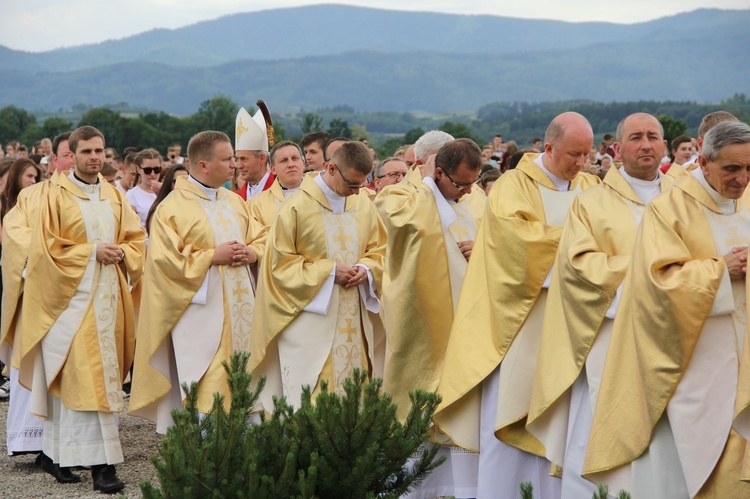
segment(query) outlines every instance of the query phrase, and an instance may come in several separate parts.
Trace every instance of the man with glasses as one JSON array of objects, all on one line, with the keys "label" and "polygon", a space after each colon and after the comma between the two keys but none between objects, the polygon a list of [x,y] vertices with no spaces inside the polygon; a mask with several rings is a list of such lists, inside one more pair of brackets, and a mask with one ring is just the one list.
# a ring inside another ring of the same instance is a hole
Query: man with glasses
[{"label": "man with glasses", "polygon": [[593,143],[593,131],[588,121],[578,113],[562,113],[546,128],[544,154],[526,154],[516,168],[503,174],[490,191],[487,209],[472,252],[449,338],[438,393],[444,398],[435,415],[435,423],[461,447],[479,450],[479,471],[477,497],[515,497],[520,482],[531,482],[538,497],[560,497],[560,482],[549,476],[550,466],[543,445],[525,430],[548,287],[564,220],[575,196],[584,189],[599,183],[598,177],[581,172]]},{"label": "man with glasses", "polygon": [[385,186],[396,184],[402,181],[405,176],[408,172],[408,167],[404,161],[396,157],[391,157],[382,161],[375,169],[373,174],[375,191],[379,193]]},{"label": "man with glasses", "polygon": [[366,196],[359,195],[372,168],[372,158],[367,146],[359,142],[345,142],[334,152],[320,175],[305,177],[299,192],[285,201],[269,231],[266,247],[260,266],[255,308],[264,312],[255,316],[251,348],[250,367],[256,375],[267,375],[266,387],[261,395],[261,405],[267,411],[273,411],[272,397],[284,395],[293,406],[299,407],[303,385],[314,387],[313,396],[320,391],[320,382],[328,381],[330,391],[343,394],[343,383],[354,367],[366,369],[375,376],[382,376],[382,359],[374,354],[383,339],[376,329],[380,307],[379,294],[385,249],[385,232],[374,206]]},{"label": "man with glasses", "polygon": [[[443,360],[454,313],[476,234],[486,203],[482,191],[477,197],[464,196],[473,190],[482,164],[480,148],[468,138],[448,141],[420,167],[414,169],[423,177],[416,187],[405,182],[383,189],[374,201],[386,228],[388,245],[383,288],[384,322],[387,336],[384,390],[393,396],[400,420],[404,420],[410,407],[409,393],[417,389],[436,391],[441,376]],[[435,497],[439,496],[476,497],[477,454],[456,447],[444,446],[440,452],[448,459],[439,469],[424,481],[410,497]],[[435,442],[450,443],[446,435],[435,435]],[[401,163],[402,169],[396,173],[406,172],[406,163]],[[472,202],[458,202],[465,197]],[[404,296],[404,290],[409,290],[409,297]]]},{"label": "man with glasses", "polygon": [[162,167],[162,158],[158,151],[151,149],[146,149],[136,154],[135,159],[136,168],[139,178],[138,184],[126,192],[126,198],[137,213],[141,221],[141,226],[145,229],[148,213],[160,190],[162,184],[159,180]]}]

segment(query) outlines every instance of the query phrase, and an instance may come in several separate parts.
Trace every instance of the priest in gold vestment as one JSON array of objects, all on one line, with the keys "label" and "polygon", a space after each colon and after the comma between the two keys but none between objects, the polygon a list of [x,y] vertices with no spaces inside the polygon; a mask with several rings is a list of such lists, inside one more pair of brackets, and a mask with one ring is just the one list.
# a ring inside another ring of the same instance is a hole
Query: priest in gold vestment
[{"label": "priest in gold vestment", "polygon": [[244,201],[233,193],[221,187],[232,175],[236,166],[230,140],[223,132],[204,131],[194,136],[189,143],[190,176],[177,179],[174,189],[157,208],[153,216],[138,328],[138,336],[130,408],[132,414],[150,419],[157,423],[157,431],[163,434],[172,423],[171,410],[183,407],[182,383],[198,382],[198,410],[203,413],[210,411],[215,391],[224,395],[227,410],[231,402],[226,376],[221,361],[228,361],[233,352],[240,350],[249,351],[254,310],[254,288],[250,268],[262,255],[265,236],[265,228],[252,217]]},{"label": "priest in gold vestment", "polygon": [[[734,115],[725,111],[715,111],[704,116],[698,129],[697,146],[698,153],[700,153],[702,148],[702,144],[706,133],[714,126],[722,122],[729,121],[739,121]],[[672,164],[663,177],[663,181],[665,188],[671,187],[674,182],[686,176],[690,172],[697,168],[699,165],[693,162],[683,165],[675,163]]]},{"label": "priest in gold vestment", "polygon": [[[67,176],[60,176],[58,185],[51,186],[42,207],[39,225],[32,234],[21,314],[22,331],[16,343],[20,382],[32,391],[31,412],[45,419],[43,451],[59,469],[74,466],[91,466],[95,490],[111,493],[121,490],[125,486],[115,473],[114,465],[123,461],[115,413],[123,410],[122,383],[132,363],[134,343],[133,307],[127,278],[136,283],[142,274],[146,237],[135,213],[116,189],[100,179],[97,173],[104,161],[104,138],[96,128],[84,126],[71,133],[69,144],[75,156],[75,169]],[[72,481],[71,474],[56,470],[57,478]]]},{"label": "priest in gold vestment", "polygon": [[584,189],[599,183],[598,177],[581,172],[593,143],[593,132],[587,120],[577,113],[565,113],[552,120],[545,134],[545,151],[542,155],[526,154],[516,169],[506,172],[493,186],[467,271],[448,343],[438,392],[443,398],[434,421],[457,445],[480,452],[478,497],[516,497],[519,482],[530,481],[540,497],[558,497],[559,481],[548,476],[550,467],[544,456],[544,447],[524,429],[530,398],[547,289],[564,219],[574,197]]},{"label": "priest in gold vestment", "polygon": [[292,194],[298,191],[303,178],[304,168],[304,157],[298,145],[290,141],[284,141],[275,145],[270,153],[271,173],[276,177],[270,188],[255,196],[248,198],[247,204],[253,217],[267,229],[273,223],[284,200]]},{"label": "priest in gold vestment", "polygon": [[717,124],[706,134],[699,160],[701,166],[648,205],[639,228],[603,372],[583,472],[594,482],[608,483],[611,490],[628,489],[634,497],[749,497],[750,489],[746,455],[747,439],[750,435],[747,411],[750,401],[746,323],[746,274],[750,215],[738,201],[746,187],[750,173],[750,127],[744,123],[730,122]]},{"label": "priest in gold vestment", "polygon": [[[399,418],[404,421],[410,408],[409,393],[418,389],[435,391],[439,383],[443,360],[456,306],[477,231],[486,203],[486,197],[475,183],[481,166],[481,149],[469,139],[459,139],[445,144],[428,163],[409,172],[410,181],[390,186],[380,192],[375,202],[388,233],[383,290],[384,323],[387,337],[383,390],[392,396],[398,407]],[[406,497],[412,498],[448,496],[476,498],[477,454],[458,447],[443,447],[441,452],[448,460]]]},{"label": "priest in gold vestment", "polygon": [[67,175],[73,162],[73,156],[68,147],[68,138],[72,132],[64,132],[56,137],[53,143],[52,176],[47,182],[41,182],[20,191],[17,203],[6,215],[2,224],[3,253],[2,266],[3,291],[2,298],[2,325],[0,335],[0,358],[10,369],[10,385],[11,393],[7,416],[7,438],[6,442],[8,454],[23,452],[38,452],[42,451],[43,421],[30,413],[30,392],[18,382],[18,371],[10,357],[16,340],[16,330],[21,331],[19,320],[23,296],[24,278],[33,230],[39,222],[41,208],[50,186],[58,184],[60,175]]},{"label": "priest in gold vestment", "polygon": [[580,477],[597,393],[613,323],[622,291],[622,282],[628,269],[637,228],[646,206],[662,190],[659,166],[664,145],[662,126],[655,117],[644,113],[637,113],[626,117],[618,126],[614,146],[624,165],[620,168],[610,168],[601,185],[589,189],[577,196],[572,205],[562,233],[547,299],[539,354],[527,424],[527,428],[544,446],[547,458],[562,469],[562,498],[591,497],[596,491],[596,486]]},{"label": "priest in gold vestment", "polygon": [[262,408],[268,412],[273,410],[272,396],[284,395],[293,406],[299,407],[303,386],[307,385],[317,391],[321,382],[326,381],[331,391],[342,393],[344,380],[354,368],[368,369],[379,377],[378,366],[382,359],[373,358],[377,344],[382,340],[373,328],[372,314],[378,314],[380,307],[379,298],[385,248],[385,231],[372,202],[365,196],[358,194],[372,168],[372,159],[369,149],[359,141],[340,144],[320,175],[306,177],[297,193],[284,202],[270,230],[259,272],[256,308],[263,312],[255,315],[250,362],[254,375],[267,375],[267,385],[261,396]]}]

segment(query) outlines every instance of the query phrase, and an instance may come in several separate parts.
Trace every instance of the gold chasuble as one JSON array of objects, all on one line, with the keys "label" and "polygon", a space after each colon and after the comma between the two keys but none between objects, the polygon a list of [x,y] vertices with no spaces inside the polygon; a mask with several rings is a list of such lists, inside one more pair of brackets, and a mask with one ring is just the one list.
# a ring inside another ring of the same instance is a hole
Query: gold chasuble
[{"label": "gold chasuble", "polygon": [[[415,180],[389,186],[382,190],[374,202],[387,230],[388,243],[383,281],[383,317],[387,340],[383,391],[390,394],[397,405],[399,418],[404,421],[411,407],[409,392],[419,389],[436,391],[439,381],[454,313],[468,263],[456,244],[460,241],[475,240],[480,221],[486,205],[484,193],[477,189],[462,197],[459,202],[448,202],[421,180],[420,170],[416,168],[408,173]],[[441,217],[440,206],[452,212],[447,214],[445,222]]]},{"label": "gold chasuble", "polygon": [[[636,496],[646,474],[657,481],[675,466],[691,497],[750,497],[750,485],[740,481],[749,475],[741,470],[746,441],[731,429],[737,411],[736,427],[748,437],[741,412],[747,401],[747,382],[738,375],[748,371],[745,282],[730,281],[723,255],[736,246],[747,246],[750,229],[750,215],[741,205],[718,195],[708,184],[698,169],[651,202],[646,209],[636,240],[610,345],[596,407],[583,473],[592,482],[627,487]],[[659,457],[670,449],[675,457],[660,464]],[[639,463],[646,459],[647,473],[640,473]]]},{"label": "gold chasuble", "polygon": [[[510,378],[500,373],[502,395],[498,400],[496,436],[510,445],[543,456],[544,450],[537,440],[525,432],[524,427],[530,397],[546,292],[543,286],[554,260],[565,216],[575,193],[599,183],[598,177],[581,173],[571,182],[567,192],[560,192],[545,173],[535,162],[540,154],[526,154],[515,170],[508,171],[497,181],[488,198],[488,208],[481,224],[468,267],[448,343],[438,393],[444,398],[435,416],[435,423],[458,445],[471,450],[479,450],[479,427],[482,383],[503,361],[510,352],[513,357],[506,374],[523,366],[524,372],[517,371]],[[514,432],[506,431],[503,427],[515,423]],[[508,387],[507,379],[514,380]],[[518,335],[524,341],[515,341]]]},{"label": "gold chasuble", "polygon": [[688,173],[699,167],[697,163],[692,163],[684,165],[673,163],[662,178],[662,182],[664,186],[664,189],[671,187],[674,183],[688,175]]},{"label": "gold chasuble", "polygon": [[278,178],[276,178],[270,188],[257,195],[252,197],[247,200],[247,205],[253,218],[263,225],[267,230],[275,219],[281,206],[285,199],[284,192],[279,182]]},{"label": "gold chasuble", "polygon": [[254,307],[253,282],[249,266],[212,265],[215,247],[230,241],[245,242],[261,259],[266,231],[251,215],[243,200],[224,188],[212,189],[201,186],[191,179],[178,178],[173,192],[159,205],[153,216],[142,298],[130,408],[131,413],[157,422],[157,431],[164,432],[172,423],[170,411],[183,405],[182,383],[198,382],[198,409],[205,414],[211,409],[215,391],[224,395],[227,410],[231,401],[225,374],[221,362],[229,359],[232,353],[239,350],[249,351]]},{"label": "gold chasuble", "polygon": [[23,274],[26,267],[33,231],[32,226],[38,223],[42,204],[51,185],[57,185],[60,175],[56,170],[48,181],[39,183],[21,190],[19,194],[16,206],[7,213],[2,222],[2,275],[3,285],[0,336],[0,360],[7,365],[20,365],[20,350],[16,350],[13,362],[10,357],[14,345],[16,329],[21,330],[19,323],[24,282]]},{"label": "gold chasuble", "polygon": [[545,445],[546,457],[553,463],[563,467],[569,437],[569,417],[571,406],[571,387],[582,372],[585,363],[589,392],[595,392],[598,386],[613,322],[609,310],[628,269],[637,229],[645,210],[645,204],[617,168],[610,168],[601,185],[587,190],[576,197],[572,204],[563,231],[547,298],[542,336],[526,428]]},{"label": "gold chasuble", "polygon": [[[16,341],[19,361],[19,382],[32,391],[31,412],[41,417],[47,417],[47,393],[59,397],[66,408],[78,411],[118,412],[123,409],[122,383],[132,364],[134,345],[133,306],[126,275],[136,283],[142,274],[145,235],[136,215],[117,190],[101,179],[97,185],[76,184],[68,176],[59,176],[59,185],[51,185],[45,201],[42,205],[40,223],[33,231],[21,315],[23,331]],[[95,260],[95,243],[116,243],[125,252],[125,259],[118,265],[103,265]]]},{"label": "gold chasuble", "polygon": [[250,367],[255,376],[267,375],[267,383],[261,398],[262,407],[268,412],[273,410],[272,397],[284,395],[292,405],[299,408],[302,386],[308,385],[318,391],[320,382],[327,381],[332,392],[343,393],[343,382],[355,367],[373,369],[379,360],[374,358],[374,350],[382,340],[382,332],[372,329],[380,306],[373,308],[366,304],[364,285],[347,289],[333,282],[332,270],[337,262],[349,266],[362,263],[369,270],[374,281],[367,284],[375,289],[380,289],[385,248],[385,232],[374,206],[366,195],[347,196],[341,212],[334,211],[322,189],[323,180],[316,177],[306,176],[298,193],[285,201],[269,231],[266,248],[259,272],[256,306],[264,312],[256,314],[251,349]]}]

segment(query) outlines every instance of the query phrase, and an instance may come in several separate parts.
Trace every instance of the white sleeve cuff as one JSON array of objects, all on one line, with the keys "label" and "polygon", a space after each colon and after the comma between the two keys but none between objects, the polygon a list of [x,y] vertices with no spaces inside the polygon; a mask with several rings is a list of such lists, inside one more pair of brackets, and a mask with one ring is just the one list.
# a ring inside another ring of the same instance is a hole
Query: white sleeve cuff
[{"label": "white sleeve cuff", "polygon": [[714,300],[713,305],[709,313],[709,317],[729,314],[735,312],[735,307],[734,298],[731,281],[729,274],[728,269],[725,269],[725,272]]},{"label": "white sleeve cuff", "polygon": [[360,295],[367,311],[376,314],[380,313],[380,301],[377,296],[377,292],[373,276],[371,270],[366,266],[362,264],[355,264],[355,267],[361,267],[365,269],[367,274],[367,283],[362,283],[358,285]]},{"label": "white sleeve cuff", "polygon": [[334,281],[335,277],[336,265],[334,264],[330,274],[314,298],[304,307],[303,311],[309,312],[321,315],[327,315],[333,291]]},{"label": "white sleeve cuff", "polygon": [[551,283],[552,276],[554,269],[554,264],[550,269],[550,270],[545,279],[543,283],[542,288],[547,289],[550,287]]},{"label": "white sleeve cuff", "polygon": [[207,296],[208,290],[209,274],[212,269],[209,268],[200,287],[192,299],[190,303],[191,304],[207,305]]}]

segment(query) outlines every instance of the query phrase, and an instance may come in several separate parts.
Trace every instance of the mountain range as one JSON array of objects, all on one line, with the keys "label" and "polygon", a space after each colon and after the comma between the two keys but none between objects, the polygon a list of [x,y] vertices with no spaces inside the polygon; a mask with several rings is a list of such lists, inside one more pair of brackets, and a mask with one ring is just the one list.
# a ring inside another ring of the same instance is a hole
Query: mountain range
[{"label": "mountain range", "polygon": [[36,53],[0,48],[0,106],[13,105],[33,110],[53,110],[83,103],[93,106],[121,102],[177,114],[193,113],[201,101],[221,93],[246,106],[262,96],[276,112],[347,104],[364,111],[392,110],[436,113],[466,111],[494,101],[539,101],[586,99],[605,102],[648,99],[711,102],[739,93],[750,94],[750,67],[746,64],[750,35],[750,10],[703,9],[637,24],[580,23],[487,16],[404,12],[335,5],[320,5],[231,15],[173,30],[159,29],[118,40]]}]

